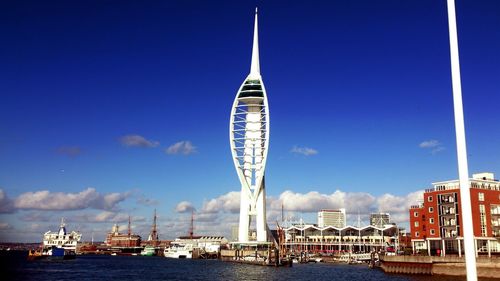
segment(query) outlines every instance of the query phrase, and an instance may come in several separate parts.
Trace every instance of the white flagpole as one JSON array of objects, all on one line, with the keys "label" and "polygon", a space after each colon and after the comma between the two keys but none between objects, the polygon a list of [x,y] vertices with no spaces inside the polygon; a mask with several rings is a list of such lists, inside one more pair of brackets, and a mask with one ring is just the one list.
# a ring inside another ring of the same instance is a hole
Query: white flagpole
[{"label": "white flagpole", "polygon": [[451,62],[452,84],[453,91],[454,111],[456,135],[457,152],[459,176],[462,220],[462,231],[463,235],[467,280],[470,281],[477,281],[477,276],[475,248],[473,228],[468,170],[466,146],[462,96],[458,46],[455,7],[455,0],[447,0]]}]

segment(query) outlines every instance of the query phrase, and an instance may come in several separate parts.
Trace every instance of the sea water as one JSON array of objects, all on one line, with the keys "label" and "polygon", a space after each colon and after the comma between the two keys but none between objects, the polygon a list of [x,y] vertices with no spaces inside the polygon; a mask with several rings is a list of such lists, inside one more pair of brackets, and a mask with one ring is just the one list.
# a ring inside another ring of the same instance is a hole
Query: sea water
[{"label": "sea water", "polygon": [[89,255],[78,256],[73,260],[48,260],[26,261],[26,253],[16,253],[2,256],[1,265],[2,269],[0,280],[57,280],[61,281],[68,280],[74,281],[93,280],[117,280],[122,281],[145,280],[268,280],[282,281],[309,280],[361,280],[366,281],[389,280],[442,281],[467,280],[464,278],[441,276],[386,274],[381,269],[370,269],[366,264],[356,265],[321,263],[312,264],[295,264],[291,267],[280,267],[262,266],[225,262],[216,260],[169,259],[162,257],[125,256]]}]

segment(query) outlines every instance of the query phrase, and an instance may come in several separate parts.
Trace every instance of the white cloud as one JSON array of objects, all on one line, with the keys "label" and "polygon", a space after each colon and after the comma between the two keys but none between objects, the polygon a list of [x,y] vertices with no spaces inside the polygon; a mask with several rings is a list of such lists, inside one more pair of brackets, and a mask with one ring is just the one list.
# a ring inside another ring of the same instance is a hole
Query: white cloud
[{"label": "white cloud", "polygon": [[231,191],[231,192],[225,194],[213,199],[207,200],[203,203],[203,208],[202,206],[201,212],[205,213],[209,213],[226,212],[235,213],[239,212],[240,204],[240,192]]},{"label": "white cloud", "polygon": [[[417,203],[418,198],[422,196],[423,191],[414,192],[403,196],[399,196],[387,193],[379,196],[375,196],[369,193],[361,192],[346,192],[338,190],[330,194],[326,194],[313,191],[306,193],[300,193],[287,190],[280,194],[277,198],[269,196],[267,198],[267,211],[268,221],[270,225],[274,225],[276,219],[281,216],[281,206],[284,205],[285,216],[290,218],[290,214],[297,219],[299,213],[305,215],[307,223],[316,223],[316,212],[322,209],[334,209],[345,208],[348,216],[347,221],[348,224],[357,220],[358,212],[364,224],[368,223],[370,213],[379,212],[385,212],[390,213],[392,221],[402,225],[407,224],[408,220],[409,207]],[[238,220],[240,193],[232,191],[215,198],[204,201],[202,207],[199,212],[195,215],[195,229],[200,233],[209,233],[224,232],[229,239],[231,234],[231,226],[238,225]],[[189,216],[180,220],[184,221],[176,223],[175,227],[180,230],[185,230],[189,228]],[[181,203],[188,204],[194,208],[190,202],[179,202],[178,207]]]},{"label": "white cloud", "polygon": [[280,209],[282,202],[286,211],[303,212],[316,212],[322,209],[333,209],[346,208],[347,212],[356,212],[360,210],[364,211],[375,202],[375,197],[367,193],[348,193],[338,190],[331,194],[324,194],[314,191],[309,192],[305,194],[297,193],[287,190],[280,195],[278,200],[275,200],[271,206],[272,209]]},{"label": "white cloud", "polygon": [[290,152],[297,154],[301,154],[306,156],[310,156],[313,155],[318,154],[318,151],[312,148],[304,147],[302,147],[294,146],[291,150]]},{"label": "white cloud", "polygon": [[425,149],[430,149],[432,154],[435,154],[446,149],[445,148],[438,140],[426,140],[428,141],[424,141],[419,144],[419,147]]},{"label": "white cloud", "polygon": [[105,212],[98,213],[97,215],[89,217],[89,221],[92,222],[123,222],[128,221],[129,216],[126,214],[122,213],[118,213],[107,211],[103,211]]},{"label": "white cloud", "polygon": [[446,147],[440,146],[438,147],[437,147],[430,152],[433,154],[435,154],[446,149],[444,148]]},{"label": "white cloud", "polygon": [[124,146],[129,147],[149,147],[147,148],[157,147],[160,143],[157,141],[148,140],[142,136],[138,135],[126,135],[121,137],[120,138],[119,140]]},{"label": "white cloud", "polygon": [[188,201],[181,201],[176,205],[175,210],[178,213],[185,213],[195,211],[195,208],[194,208],[192,203]]},{"label": "white cloud", "polygon": [[439,141],[437,140],[426,140],[428,141],[424,141],[419,144],[419,147],[422,148],[433,148],[438,146],[441,145]]},{"label": "white cloud", "polygon": [[20,209],[54,210],[78,210],[88,208],[92,208],[106,210],[110,210],[116,207],[117,204],[125,200],[130,194],[130,192],[118,193],[100,194],[93,188],[88,188],[78,193],[74,193],[52,192],[45,190],[33,192],[27,192],[20,195],[14,200],[14,207]]},{"label": "white cloud", "polygon": [[196,152],[196,147],[192,145],[193,144],[189,141],[181,141],[172,145],[165,149],[165,153],[170,154],[182,154],[187,155],[192,154]]},{"label": "white cloud", "polygon": [[3,213],[12,213],[15,211],[12,200],[8,198],[7,194],[5,193],[3,189],[0,189],[0,214]]}]

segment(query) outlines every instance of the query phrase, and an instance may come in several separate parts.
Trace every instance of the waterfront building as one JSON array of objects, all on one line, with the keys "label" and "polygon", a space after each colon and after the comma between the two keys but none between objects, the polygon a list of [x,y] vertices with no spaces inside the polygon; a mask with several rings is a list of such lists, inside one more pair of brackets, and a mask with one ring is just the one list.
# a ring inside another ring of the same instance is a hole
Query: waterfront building
[{"label": "waterfront building", "polygon": [[[265,243],[269,241],[268,225],[266,221],[265,168],[269,144],[269,109],[266,92],[260,71],[258,35],[258,17],[256,8],[254,27],[254,32],[251,65],[250,72],[239,88],[233,103],[230,118],[230,143],[233,161],[241,184],[240,215],[239,219],[238,242],[244,243],[253,242]],[[253,239],[250,233],[251,223],[255,223],[256,237]]]},{"label": "waterfront building", "polygon": [[[462,221],[459,180],[452,180],[433,183],[433,188],[425,190],[422,203],[410,207],[410,217],[411,240],[414,253],[422,251],[426,251],[428,255],[438,255],[455,254],[462,255],[463,248],[463,236]],[[487,253],[490,257],[492,252],[500,253],[500,182],[494,178],[494,173],[479,173],[473,175],[469,181],[470,187],[470,194],[472,209],[473,229],[476,253]]]},{"label": "waterfront building", "polygon": [[388,213],[374,213],[370,214],[370,225],[376,226],[379,227],[383,227],[386,225],[390,224],[390,214]]},{"label": "waterfront building", "polygon": [[336,210],[332,210],[324,209],[318,212],[318,227],[333,226],[337,228],[342,228],[346,226],[346,212],[344,208],[343,208]]},{"label": "waterfront building", "polygon": [[297,224],[284,229],[285,235],[285,241],[282,243],[289,253],[299,253],[303,252],[314,253],[328,253],[359,252],[363,252],[367,253],[374,251],[385,250],[391,252],[395,251],[399,243],[398,228],[396,225],[387,225],[381,228],[372,225],[361,227],[348,226],[342,227],[327,226],[321,227],[309,224]]},{"label": "waterfront building", "polygon": [[126,248],[140,248],[141,242],[141,236],[134,234],[132,234],[131,229],[131,221],[129,216],[128,229],[128,233],[119,233],[119,227],[116,223],[112,228],[112,231],[108,233],[106,239],[105,243],[108,247],[115,248],[125,249]]}]

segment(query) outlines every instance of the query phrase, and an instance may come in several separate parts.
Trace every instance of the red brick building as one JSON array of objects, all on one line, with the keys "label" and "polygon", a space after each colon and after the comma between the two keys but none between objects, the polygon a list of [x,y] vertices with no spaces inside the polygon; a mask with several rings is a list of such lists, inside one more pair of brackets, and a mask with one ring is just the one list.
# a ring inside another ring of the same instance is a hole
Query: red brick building
[{"label": "red brick building", "polygon": [[[410,218],[411,240],[414,253],[424,251],[431,255],[461,254],[463,250],[463,242],[462,219],[460,199],[459,179],[441,182],[433,183],[433,188],[425,190],[423,200],[420,204],[410,208]],[[477,252],[492,253],[500,253],[500,182],[494,179],[493,173],[474,174],[470,181],[470,191],[474,232],[474,236]]]},{"label": "red brick building", "polygon": [[128,233],[119,233],[119,226],[116,224],[113,226],[112,231],[107,234],[105,244],[112,248],[137,248],[141,246],[141,236],[137,235],[131,233],[130,218],[129,219]]}]

